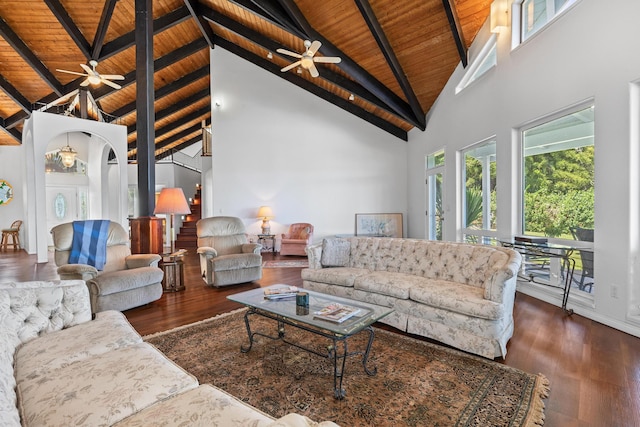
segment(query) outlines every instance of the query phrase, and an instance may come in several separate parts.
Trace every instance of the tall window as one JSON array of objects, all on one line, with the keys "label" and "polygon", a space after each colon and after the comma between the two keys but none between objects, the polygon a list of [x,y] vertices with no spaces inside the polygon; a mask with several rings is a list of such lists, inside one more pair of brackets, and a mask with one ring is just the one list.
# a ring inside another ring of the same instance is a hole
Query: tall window
[{"label": "tall window", "polygon": [[590,106],[531,127],[522,132],[523,151],[523,232],[527,235],[573,239],[572,228],[576,227],[594,229],[594,107]]},{"label": "tall window", "polygon": [[478,242],[489,243],[487,231],[496,231],[496,185],[497,181],[496,168],[496,142],[494,138],[477,144],[470,148],[462,151],[462,158],[463,164],[461,169],[462,173],[462,224],[464,236],[464,241],[477,243]]},{"label": "tall window", "polygon": [[434,240],[443,240],[443,223],[444,219],[442,203],[443,188],[444,182],[443,182],[445,159],[444,149],[426,156],[426,192],[427,208],[426,212],[427,222],[426,226],[427,232],[427,239]]},{"label": "tall window", "polygon": [[541,29],[557,15],[565,10],[572,4],[578,0],[523,0],[521,11],[522,21],[521,25],[522,31],[521,37],[523,41]]}]

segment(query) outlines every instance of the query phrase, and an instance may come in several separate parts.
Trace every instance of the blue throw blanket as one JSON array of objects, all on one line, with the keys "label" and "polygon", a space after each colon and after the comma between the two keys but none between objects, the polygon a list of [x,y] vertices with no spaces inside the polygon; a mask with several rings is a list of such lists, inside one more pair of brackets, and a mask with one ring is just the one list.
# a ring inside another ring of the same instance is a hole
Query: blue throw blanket
[{"label": "blue throw blanket", "polygon": [[98,270],[102,270],[106,261],[106,252],[109,224],[110,220],[89,220],[85,221],[73,221],[73,238],[71,252],[69,258],[69,264],[85,264],[93,266]]}]

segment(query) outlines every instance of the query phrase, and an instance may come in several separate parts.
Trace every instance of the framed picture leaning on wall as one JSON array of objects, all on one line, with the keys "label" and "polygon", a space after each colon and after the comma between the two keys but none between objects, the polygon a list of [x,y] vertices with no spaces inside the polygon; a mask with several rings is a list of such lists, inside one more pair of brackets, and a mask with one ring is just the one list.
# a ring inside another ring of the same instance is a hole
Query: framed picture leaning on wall
[{"label": "framed picture leaning on wall", "polygon": [[390,237],[403,238],[403,218],[401,213],[377,213],[375,214],[355,214],[355,220],[356,236],[383,237]]}]

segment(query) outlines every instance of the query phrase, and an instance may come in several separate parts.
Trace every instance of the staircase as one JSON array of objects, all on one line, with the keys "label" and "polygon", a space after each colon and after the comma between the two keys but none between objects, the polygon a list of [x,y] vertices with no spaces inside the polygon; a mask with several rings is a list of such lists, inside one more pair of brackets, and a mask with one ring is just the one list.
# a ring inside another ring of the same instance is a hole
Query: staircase
[{"label": "staircase", "polygon": [[191,214],[187,215],[176,237],[176,241],[175,245],[176,249],[197,249],[197,243],[196,224],[199,219],[201,219],[201,188],[199,184],[196,189],[196,192],[190,204]]}]

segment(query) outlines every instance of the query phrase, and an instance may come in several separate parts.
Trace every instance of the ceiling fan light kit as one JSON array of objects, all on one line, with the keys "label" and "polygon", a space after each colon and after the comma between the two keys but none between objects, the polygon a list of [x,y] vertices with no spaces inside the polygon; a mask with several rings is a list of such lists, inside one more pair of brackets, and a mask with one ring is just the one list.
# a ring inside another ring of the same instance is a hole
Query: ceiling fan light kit
[{"label": "ceiling fan light kit", "polygon": [[[314,56],[321,46],[321,42],[316,40],[312,42],[308,40],[304,40],[305,52],[301,54],[280,48],[276,50],[278,53],[296,58],[299,60],[281,69],[282,72],[286,72],[298,66],[308,71],[313,78],[318,77],[319,73],[314,63],[332,63],[336,64],[341,62],[341,57],[327,57],[323,56],[319,57]],[[298,68],[298,73],[300,73],[300,68]]]}]

